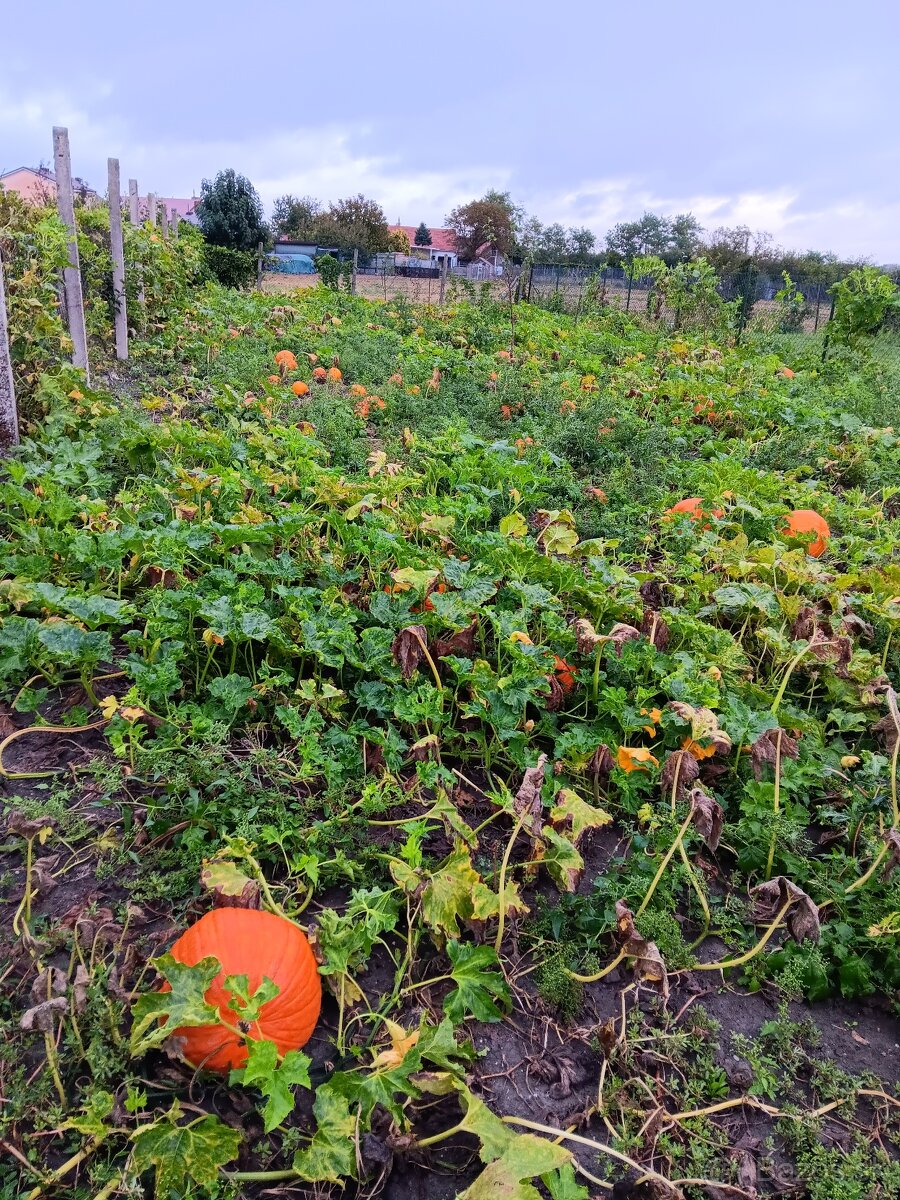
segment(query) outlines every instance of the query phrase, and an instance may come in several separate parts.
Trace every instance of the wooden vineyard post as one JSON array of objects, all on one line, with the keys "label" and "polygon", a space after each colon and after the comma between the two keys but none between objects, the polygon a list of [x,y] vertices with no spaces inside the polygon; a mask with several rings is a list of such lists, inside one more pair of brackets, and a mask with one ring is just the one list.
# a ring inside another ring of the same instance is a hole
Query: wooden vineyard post
[{"label": "wooden vineyard post", "polygon": [[357,288],[357,279],[358,257],[359,252],[358,248],[354,248],[353,255],[350,288],[351,294],[355,295]]},{"label": "wooden vineyard post", "polygon": [[[130,222],[135,228],[141,224],[139,191],[137,180],[129,179],[129,216]],[[145,296],[143,284],[143,273],[141,267],[138,263],[135,268],[137,276],[137,297],[142,313],[145,302]]]},{"label": "wooden vineyard post", "polygon": [[68,130],[64,127],[53,127],[53,135],[58,211],[68,231],[68,254],[69,264],[63,271],[65,305],[69,334],[73,344],[72,365],[84,370],[86,379],[89,383],[89,369],[83,299],[75,217]]},{"label": "wooden vineyard post", "polygon": [[2,256],[0,256],[0,454],[18,444],[18,418],[13,380],[11,354],[9,346]]},{"label": "wooden vineyard post", "polygon": [[140,225],[140,205],[138,187],[138,182],[134,179],[129,179],[129,217],[130,223],[134,226]]},{"label": "wooden vineyard post", "polygon": [[128,360],[128,336],[125,285],[125,265],[122,220],[122,210],[119,161],[115,158],[108,158],[108,187],[113,289],[115,312],[115,334],[116,356],[119,360]]}]

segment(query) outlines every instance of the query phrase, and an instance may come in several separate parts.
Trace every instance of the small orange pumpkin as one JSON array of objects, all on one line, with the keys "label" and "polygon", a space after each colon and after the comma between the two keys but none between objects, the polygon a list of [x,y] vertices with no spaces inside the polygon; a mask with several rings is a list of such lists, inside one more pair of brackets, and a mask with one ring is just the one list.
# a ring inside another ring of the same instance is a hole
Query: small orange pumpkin
[{"label": "small orange pumpkin", "polygon": [[319,383],[323,383],[326,381],[327,375],[326,369],[322,367],[316,367],[313,372],[314,379]]},{"label": "small orange pumpkin", "polygon": [[[687,515],[692,522],[710,515],[720,518],[725,514],[721,508],[713,508],[708,512],[702,508],[703,502],[702,497],[690,497],[680,501],[666,511],[666,516],[673,518],[679,515]],[[710,528],[706,524],[703,528]]]},{"label": "small orange pumpkin", "polygon": [[298,396],[308,395],[309,391],[309,386],[303,381],[297,381],[292,384],[291,389],[294,394]]},{"label": "small orange pumpkin", "polygon": [[826,520],[817,512],[810,509],[801,509],[790,512],[785,518],[785,524],[783,532],[790,536],[817,534],[816,538],[808,545],[807,551],[811,557],[819,558],[824,552],[831,534],[830,528]]},{"label": "small orange pumpkin", "polygon": [[367,393],[367,390],[365,386],[359,383],[351,384],[349,391],[352,396],[365,397]]},{"label": "small orange pumpkin", "polygon": [[[231,993],[223,986],[226,975],[246,975],[251,995],[267,976],[278,986],[280,993],[261,1007],[259,1018],[247,1032],[247,1038],[273,1041],[281,1054],[302,1047],[310,1038],[320,1015],[322,990],[315,957],[303,930],[286,918],[265,911],[225,907],[208,912],[182,934],[171,948],[172,957],[190,967],[209,957],[217,959],[222,968],[206,992],[206,1001],[217,1008],[228,1024],[237,1025],[240,1018],[231,1007]],[[248,1057],[245,1042],[235,1032],[216,1024],[176,1029],[173,1035],[181,1041],[183,1056],[191,1065],[221,1072],[244,1066]]]},{"label": "small orange pumpkin", "polygon": [[275,362],[286,371],[292,371],[297,369],[297,361],[295,355],[290,350],[280,350],[275,355]]},{"label": "small orange pumpkin", "polygon": [[340,383],[343,377],[340,368],[333,366],[327,370],[327,377],[330,383]]}]

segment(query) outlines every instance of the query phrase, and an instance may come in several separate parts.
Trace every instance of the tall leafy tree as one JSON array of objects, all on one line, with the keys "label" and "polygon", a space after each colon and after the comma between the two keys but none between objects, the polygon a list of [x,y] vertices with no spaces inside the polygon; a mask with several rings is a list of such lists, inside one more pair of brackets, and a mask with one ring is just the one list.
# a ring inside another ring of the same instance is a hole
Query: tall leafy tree
[{"label": "tall leafy tree", "polygon": [[204,237],[211,244],[241,251],[253,251],[259,242],[268,240],[269,233],[263,217],[263,208],[256,190],[248,179],[229,168],[218,173],[213,181],[203,179],[200,198],[195,210]]},{"label": "tall leafy tree", "polygon": [[332,244],[342,250],[358,249],[362,253],[368,255],[389,249],[389,229],[383,209],[377,202],[360,194],[330,204],[321,226],[324,235],[321,239],[322,244]]},{"label": "tall leafy tree", "polygon": [[486,244],[491,245],[497,252],[506,255],[513,251],[516,240],[516,209],[510,204],[508,194],[492,192],[482,198],[454,208],[446,219],[446,223],[454,235],[460,255],[464,259],[474,259],[480,247]]},{"label": "tall leafy tree", "polygon": [[323,206],[319,200],[308,196],[298,198],[289,194],[276,198],[273,208],[272,223],[277,235],[299,241],[318,242],[318,230],[323,214]]},{"label": "tall leafy tree", "polygon": [[428,247],[432,245],[432,239],[430,231],[423,220],[416,230],[414,238],[414,245],[422,247]]}]

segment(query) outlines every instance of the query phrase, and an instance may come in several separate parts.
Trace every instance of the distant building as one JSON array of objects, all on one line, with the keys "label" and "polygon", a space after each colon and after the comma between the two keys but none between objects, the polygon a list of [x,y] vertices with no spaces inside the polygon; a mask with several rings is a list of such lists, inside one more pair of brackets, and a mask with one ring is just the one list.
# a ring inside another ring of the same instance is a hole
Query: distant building
[{"label": "distant building", "polygon": [[38,168],[22,167],[0,174],[0,185],[5,191],[17,194],[26,202],[39,205],[55,203],[57,190],[54,174],[49,168],[42,166]]},{"label": "distant building", "polygon": [[407,236],[410,246],[410,259],[419,259],[441,269],[446,261],[448,269],[454,267],[458,264],[458,253],[454,234],[451,230],[444,228],[429,229],[432,245],[424,247],[415,245],[416,226],[392,225],[388,227],[390,233],[401,232]]}]

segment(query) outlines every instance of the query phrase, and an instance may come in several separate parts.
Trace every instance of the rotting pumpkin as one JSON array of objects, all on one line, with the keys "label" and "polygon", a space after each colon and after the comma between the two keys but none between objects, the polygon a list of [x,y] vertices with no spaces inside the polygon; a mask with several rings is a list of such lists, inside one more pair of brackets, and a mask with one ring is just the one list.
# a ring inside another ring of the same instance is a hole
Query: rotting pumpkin
[{"label": "rotting pumpkin", "polygon": [[[322,990],[315,957],[304,932],[290,920],[267,911],[225,907],[208,912],[182,934],[171,947],[172,957],[190,967],[211,956],[219,962],[221,969],[206,992],[206,1001],[217,1008],[223,1020],[232,1026],[239,1026],[239,1016],[231,1006],[232,995],[223,985],[227,975],[246,975],[251,995],[267,977],[279,988],[278,994],[261,1006],[259,1017],[246,1031],[246,1039],[273,1041],[281,1055],[304,1046],[309,1039],[320,1015]],[[248,1057],[245,1042],[235,1031],[216,1024],[175,1029],[183,1057],[193,1066],[223,1072],[244,1066]]]}]

